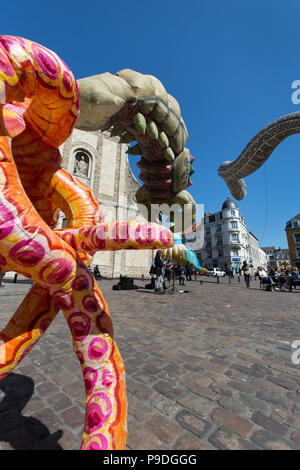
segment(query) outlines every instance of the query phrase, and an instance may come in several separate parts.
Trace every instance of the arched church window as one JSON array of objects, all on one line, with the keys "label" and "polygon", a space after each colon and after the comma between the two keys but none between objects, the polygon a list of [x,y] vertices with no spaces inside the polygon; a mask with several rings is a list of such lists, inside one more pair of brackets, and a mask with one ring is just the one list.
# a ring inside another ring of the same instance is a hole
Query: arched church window
[{"label": "arched church window", "polygon": [[74,159],[73,174],[85,183],[87,184],[88,183],[90,179],[91,167],[91,162],[92,162],[90,154],[86,151],[80,149],[75,151]]}]

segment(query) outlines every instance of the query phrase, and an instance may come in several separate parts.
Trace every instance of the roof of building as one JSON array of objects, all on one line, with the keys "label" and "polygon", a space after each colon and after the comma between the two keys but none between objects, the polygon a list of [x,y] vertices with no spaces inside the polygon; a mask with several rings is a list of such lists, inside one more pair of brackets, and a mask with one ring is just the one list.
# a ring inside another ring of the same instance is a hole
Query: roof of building
[{"label": "roof of building", "polygon": [[287,221],[286,224],[287,225],[293,221],[294,219],[295,221],[295,219],[300,221],[300,213],[296,215]]},{"label": "roof of building", "polygon": [[258,241],[258,238],[250,231],[247,232],[250,234]]},{"label": "roof of building", "polygon": [[222,210],[225,209],[238,209],[238,208],[235,202],[229,197],[227,197],[227,198],[224,202],[222,206]]}]

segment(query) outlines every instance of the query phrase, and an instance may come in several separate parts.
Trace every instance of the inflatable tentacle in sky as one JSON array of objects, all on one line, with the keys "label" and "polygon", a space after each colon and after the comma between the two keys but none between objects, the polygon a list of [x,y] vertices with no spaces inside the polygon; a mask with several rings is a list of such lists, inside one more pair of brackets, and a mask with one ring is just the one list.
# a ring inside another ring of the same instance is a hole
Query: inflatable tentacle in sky
[{"label": "inflatable tentacle in sky", "polygon": [[[79,89],[71,72],[65,64],[55,53],[36,43],[20,38],[0,35],[0,266],[2,271],[15,271],[31,279],[35,283],[11,320],[0,334],[0,379],[4,378],[26,355],[47,329],[61,308],[71,331],[75,353],[81,363],[86,393],[86,414],[82,449],[124,449],[126,444],[126,416],[127,412],[124,365],[113,335],[112,322],[107,305],[93,277],[89,272],[86,265],[94,251],[105,250],[166,248],[173,245],[173,234],[161,225],[131,222],[113,222],[106,224],[100,206],[88,187],[61,168],[61,158],[58,148],[70,135],[79,115]],[[55,219],[58,209],[62,209],[68,219],[68,228],[55,231]]]},{"label": "inflatable tentacle in sky", "polygon": [[246,194],[246,185],[243,178],[255,172],[269,157],[273,151],[283,140],[292,135],[300,132],[300,112],[296,112],[279,118],[266,126],[253,137],[238,157],[232,161],[226,161],[221,164],[218,171],[219,175],[224,179],[235,199],[242,200]]}]

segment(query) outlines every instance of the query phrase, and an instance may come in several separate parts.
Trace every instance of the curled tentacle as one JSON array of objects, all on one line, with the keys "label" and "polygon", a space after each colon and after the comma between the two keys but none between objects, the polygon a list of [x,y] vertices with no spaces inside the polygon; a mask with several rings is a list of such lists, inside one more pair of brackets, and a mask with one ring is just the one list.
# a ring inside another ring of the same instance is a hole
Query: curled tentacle
[{"label": "curled tentacle", "polygon": [[[82,449],[123,449],[126,441],[126,414],[125,375],[123,362],[113,337],[112,321],[104,298],[84,263],[95,250],[165,248],[173,244],[173,238],[169,231],[153,224],[119,223],[104,224],[101,209],[89,188],[60,168],[61,160],[58,148],[69,136],[78,117],[79,95],[77,84],[71,72],[55,53],[33,42],[20,38],[0,36],[0,261],[2,271],[15,271],[37,282],[1,334],[0,355],[5,356],[0,368],[0,379],[15,367],[41,336],[61,308],[69,325],[73,338],[74,348],[82,366],[86,392],[86,416]],[[96,114],[101,100],[101,119],[112,125],[119,121],[128,127],[122,133],[122,140],[129,143],[136,134],[146,159],[159,162],[154,173],[142,171],[147,180],[145,187],[148,202],[176,198],[193,206],[193,201],[185,190],[189,182],[192,158],[184,147],[188,135],[177,102],[166,93],[160,82],[150,76],[146,81],[151,87],[154,99],[145,99],[144,82],[134,71],[119,72],[120,78],[139,100],[120,102],[120,108],[111,107],[109,92],[96,90]],[[70,227],[66,230],[54,231],[54,213],[59,208],[65,212]],[[168,180],[171,173],[173,180],[171,184]]]},{"label": "curled tentacle", "polygon": [[131,221],[129,222],[111,222],[85,227],[55,230],[55,233],[69,244],[78,252],[82,251],[87,252],[93,252],[106,250],[139,249],[163,249],[173,245],[173,236],[169,230],[159,224],[145,223]]},{"label": "curled tentacle", "polygon": [[224,179],[234,197],[239,200],[243,199],[246,194],[246,185],[243,178],[256,171],[269,157],[273,151],[283,140],[292,135],[300,132],[300,112],[296,112],[282,117],[270,123],[257,133],[250,141],[243,151],[235,160],[222,163],[218,171],[219,175]]},{"label": "curled tentacle", "polygon": [[54,299],[50,296],[48,290],[36,284],[31,289],[17,310],[4,329],[0,333],[0,381],[13,370],[29,352],[46,331],[59,311],[59,307],[55,303]]}]

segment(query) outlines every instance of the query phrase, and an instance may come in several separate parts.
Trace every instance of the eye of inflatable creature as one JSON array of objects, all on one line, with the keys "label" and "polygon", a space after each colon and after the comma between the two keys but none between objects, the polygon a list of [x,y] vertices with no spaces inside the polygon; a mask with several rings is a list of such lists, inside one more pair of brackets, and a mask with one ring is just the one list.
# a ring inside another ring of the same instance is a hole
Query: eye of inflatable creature
[{"label": "eye of inflatable creature", "polygon": [[[151,204],[166,204],[170,207],[177,203],[182,219],[182,226],[184,230],[184,212],[190,212],[192,220],[188,220],[188,226],[196,222],[196,205],[194,199],[186,189],[191,183],[190,177],[194,172],[192,165],[194,159],[185,145],[188,137],[188,133],[181,115],[179,104],[172,96],[168,94],[159,80],[153,76],[139,73],[129,69],[125,69],[114,75],[106,73],[89,77],[79,80],[81,102],[80,109],[80,115],[76,127],[82,130],[90,131],[110,129],[112,136],[120,136],[120,143],[135,144],[130,146],[126,152],[130,155],[141,155],[141,159],[137,164],[141,172],[139,177],[144,184],[136,193],[137,202],[144,204],[149,210]],[[168,220],[173,222],[173,217]]]}]

